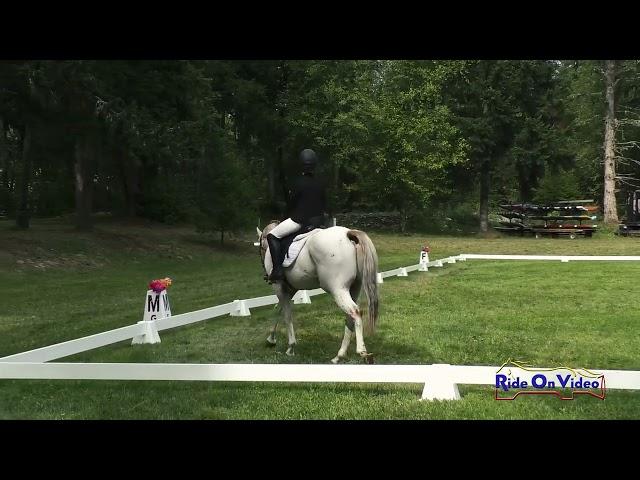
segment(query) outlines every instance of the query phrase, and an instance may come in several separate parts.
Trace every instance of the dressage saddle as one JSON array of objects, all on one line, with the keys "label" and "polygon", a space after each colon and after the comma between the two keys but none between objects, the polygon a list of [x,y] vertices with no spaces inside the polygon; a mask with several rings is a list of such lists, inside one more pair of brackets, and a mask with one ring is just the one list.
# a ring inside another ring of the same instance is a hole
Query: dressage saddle
[{"label": "dressage saddle", "polygon": [[[279,256],[277,264],[281,266],[288,252],[291,245],[296,237],[312,231],[319,228],[322,229],[326,228],[326,221],[324,216],[312,218],[298,231],[286,236],[281,239],[276,246],[276,250]],[[265,280],[268,280],[268,275],[265,273]]]}]

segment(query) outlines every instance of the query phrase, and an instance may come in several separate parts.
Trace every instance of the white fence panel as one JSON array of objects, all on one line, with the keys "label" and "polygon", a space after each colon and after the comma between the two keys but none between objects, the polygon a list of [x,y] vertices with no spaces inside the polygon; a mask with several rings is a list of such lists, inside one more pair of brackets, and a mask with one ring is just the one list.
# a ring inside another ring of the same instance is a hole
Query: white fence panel
[{"label": "white fence panel", "polygon": [[182,314],[174,315],[172,317],[164,318],[156,320],[156,324],[158,331],[169,329],[205,320],[216,317],[230,314],[235,305],[233,301],[229,303]]},{"label": "white fence panel", "polygon": [[465,259],[503,260],[545,260],[568,261],[640,261],[640,256],[624,256],[620,255],[606,256],[586,256],[564,255],[508,255],[462,254],[459,256]]},{"label": "white fence panel", "polygon": [[[358,383],[413,383],[424,384],[437,377],[451,384],[495,385],[495,377],[499,366],[461,366],[441,364],[427,365],[327,365],[305,364],[167,364],[123,363],[48,363],[0,362],[0,379],[61,379],[116,380],[216,381],[261,382]],[[589,369],[605,376],[606,389],[640,390],[640,371]],[[524,380],[528,380],[542,369],[533,372],[510,367],[512,374]]]},{"label": "white fence panel", "polygon": [[255,308],[264,306],[273,305],[278,303],[278,299],[276,295],[268,295],[270,296],[257,297],[244,300],[248,308]]},{"label": "white fence panel", "polygon": [[60,343],[0,358],[0,362],[46,362],[108,345],[133,338],[144,333],[144,327],[141,323],[132,325]]}]

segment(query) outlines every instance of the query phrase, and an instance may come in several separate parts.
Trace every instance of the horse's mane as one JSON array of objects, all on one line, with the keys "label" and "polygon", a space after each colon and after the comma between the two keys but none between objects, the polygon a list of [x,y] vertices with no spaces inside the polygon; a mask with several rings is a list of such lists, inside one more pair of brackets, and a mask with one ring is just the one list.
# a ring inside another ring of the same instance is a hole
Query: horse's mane
[{"label": "horse's mane", "polygon": [[280,223],[282,223],[278,220],[271,220],[265,227],[263,231],[263,237],[266,237],[271,230]]}]

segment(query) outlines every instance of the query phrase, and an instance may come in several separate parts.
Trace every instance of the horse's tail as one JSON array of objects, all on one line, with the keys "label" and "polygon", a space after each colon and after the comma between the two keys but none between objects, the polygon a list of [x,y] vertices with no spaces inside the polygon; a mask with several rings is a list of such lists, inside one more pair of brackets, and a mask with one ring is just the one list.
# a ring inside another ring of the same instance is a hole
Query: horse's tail
[{"label": "horse's tail", "polygon": [[367,301],[367,320],[365,327],[368,333],[374,333],[376,326],[378,315],[378,305],[379,301],[377,280],[378,264],[378,259],[376,249],[373,243],[369,237],[365,232],[357,230],[348,230],[347,237],[356,244],[356,256],[360,251],[361,260],[357,261],[358,269],[358,273],[361,278],[362,284]]}]

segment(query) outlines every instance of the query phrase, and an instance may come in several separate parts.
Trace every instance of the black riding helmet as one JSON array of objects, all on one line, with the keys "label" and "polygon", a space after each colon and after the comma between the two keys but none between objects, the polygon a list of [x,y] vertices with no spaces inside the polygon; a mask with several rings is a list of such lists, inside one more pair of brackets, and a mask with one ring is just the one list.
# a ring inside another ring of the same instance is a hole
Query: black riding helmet
[{"label": "black riding helmet", "polygon": [[302,165],[303,172],[308,173],[313,171],[318,163],[318,159],[317,155],[313,150],[309,149],[304,149],[300,154],[299,159]]}]

